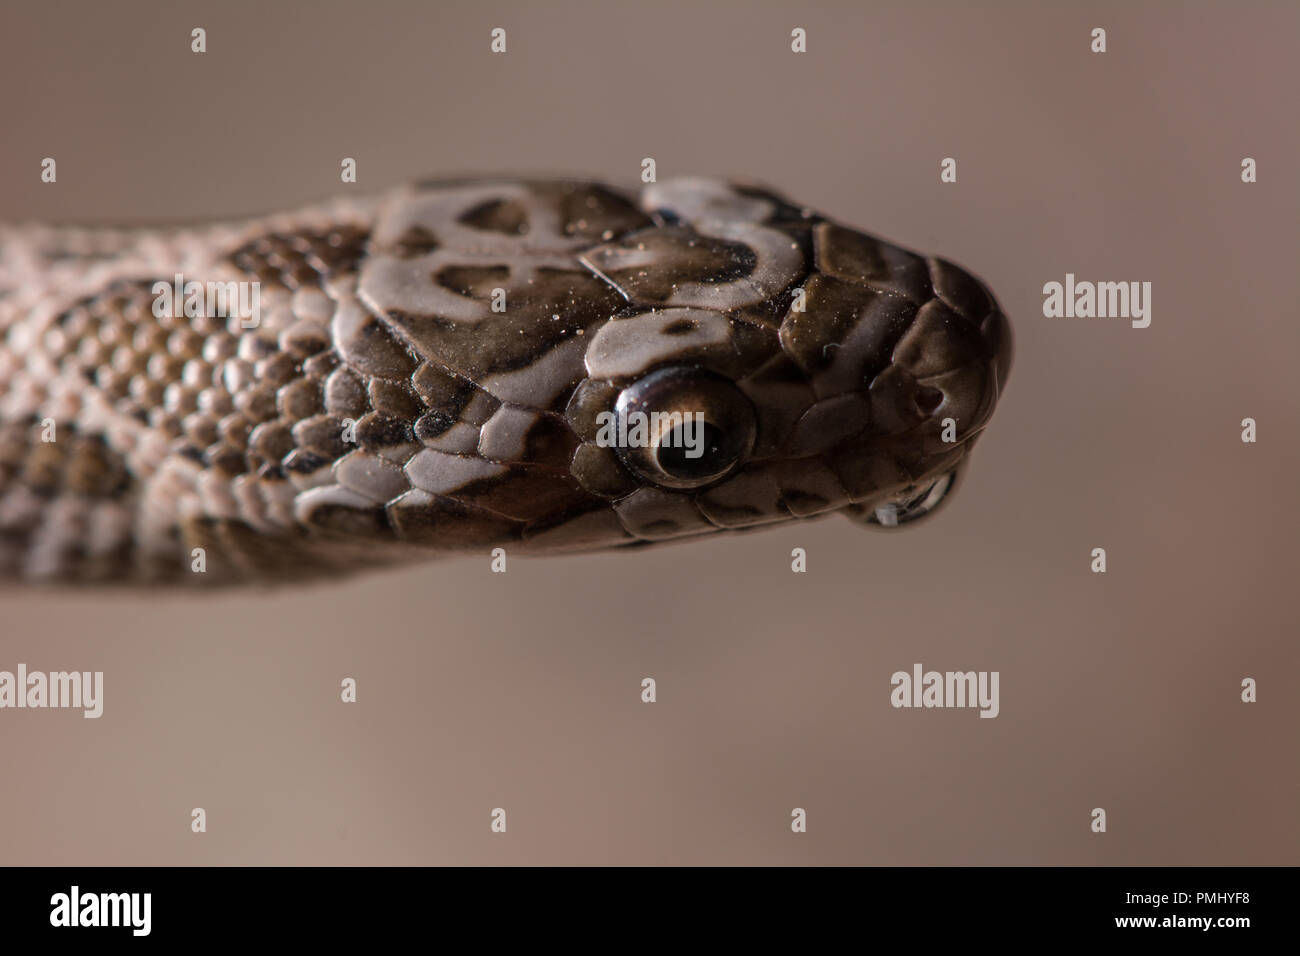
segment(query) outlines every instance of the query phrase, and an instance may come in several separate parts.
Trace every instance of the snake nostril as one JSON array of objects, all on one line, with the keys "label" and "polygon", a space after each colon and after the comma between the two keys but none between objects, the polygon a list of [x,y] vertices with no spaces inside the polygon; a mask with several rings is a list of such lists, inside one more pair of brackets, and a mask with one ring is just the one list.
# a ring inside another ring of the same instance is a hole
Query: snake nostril
[{"label": "snake nostril", "polygon": [[939,389],[927,386],[922,386],[916,390],[914,401],[917,408],[924,415],[931,415],[941,404],[944,397],[943,392]]}]

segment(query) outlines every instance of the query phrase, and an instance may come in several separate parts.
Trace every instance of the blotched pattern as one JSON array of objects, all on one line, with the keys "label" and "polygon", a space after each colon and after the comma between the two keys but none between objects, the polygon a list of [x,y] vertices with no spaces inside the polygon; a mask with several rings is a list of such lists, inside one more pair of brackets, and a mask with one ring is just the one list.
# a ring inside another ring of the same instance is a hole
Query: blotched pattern
[{"label": "blotched pattern", "polygon": [[[901,508],[961,464],[990,415],[1011,364],[1010,329],[985,286],[948,262],[919,256],[827,220],[758,188],[686,178],[647,186],[637,196],[595,183],[495,181],[420,184],[371,200],[334,203],[254,221],[160,233],[0,226],[0,574],[40,581],[168,580],[203,584],[283,581],[496,546],[532,553],[605,548],[745,528],[837,511],[868,521],[882,503]],[[694,489],[664,487],[629,470],[617,451],[598,442],[600,416],[642,375],[669,366],[723,376],[753,405],[754,439],[745,457],[721,479]],[[237,316],[155,314],[154,284],[178,275],[201,282],[259,281],[260,321],[251,329]],[[942,439],[945,418],[956,422],[956,442]]]}]

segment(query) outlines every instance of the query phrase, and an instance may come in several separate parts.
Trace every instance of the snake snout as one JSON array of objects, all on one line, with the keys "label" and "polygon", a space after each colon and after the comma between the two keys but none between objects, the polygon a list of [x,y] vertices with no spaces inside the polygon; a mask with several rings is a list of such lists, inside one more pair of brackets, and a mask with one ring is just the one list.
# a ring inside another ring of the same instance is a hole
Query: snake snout
[{"label": "snake snout", "polygon": [[888,352],[888,360],[869,377],[870,424],[864,431],[834,450],[830,459],[852,502],[842,513],[869,525],[888,528],[909,524],[932,513],[951,496],[974,441],[990,419],[1011,367],[1012,338],[1005,315],[984,283],[948,261],[926,259],[933,296],[918,307]]},{"label": "snake snout", "polygon": [[968,327],[977,333],[979,346],[973,353],[983,359],[995,374],[999,393],[1005,384],[1011,368],[1013,345],[1011,328],[1003,311],[986,283],[964,269],[945,260],[934,258],[929,260],[931,281],[936,299],[963,320]]}]

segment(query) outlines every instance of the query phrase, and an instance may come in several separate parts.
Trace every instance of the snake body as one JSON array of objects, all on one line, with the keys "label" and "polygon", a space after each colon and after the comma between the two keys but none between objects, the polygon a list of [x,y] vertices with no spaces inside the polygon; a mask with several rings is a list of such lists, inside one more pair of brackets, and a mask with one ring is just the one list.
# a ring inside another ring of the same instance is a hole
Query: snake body
[{"label": "snake body", "polygon": [[[627,192],[594,182],[500,180],[427,183],[247,221],[160,230],[0,226],[0,577],[35,582],[261,583],[328,576],[450,552],[564,553],[674,540],[838,512],[877,527],[907,523],[943,501],[991,413],[1011,365],[1011,336],[1005,317],[984,285],[944,259],[926,258],[834,222],[759,188],[706,179],[672,180]],[[211,308],[159,308],[160,291],[179,277],[202,284],[257,283],[260,315]],[[662,411],[665,428],[634,447],[601,441],[601,428],[636,411]],[[695,460],[673,452],[674,412],[703,417],[707,439]]]}]

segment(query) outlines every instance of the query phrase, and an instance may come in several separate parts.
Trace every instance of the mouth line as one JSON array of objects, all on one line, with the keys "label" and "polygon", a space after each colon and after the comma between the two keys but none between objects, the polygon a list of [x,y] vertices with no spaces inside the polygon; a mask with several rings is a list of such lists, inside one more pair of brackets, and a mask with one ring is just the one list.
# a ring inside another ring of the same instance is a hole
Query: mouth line
[{"label": "mouth line", "polygon": [[957,467],[940,475],[919,492],[904,498],[897,497],[888,499],[875,507],[871,516],[867,518],[868,522],[887,528],[891,528],[923,518],[934,512],[955,486],[959,477]]}]

